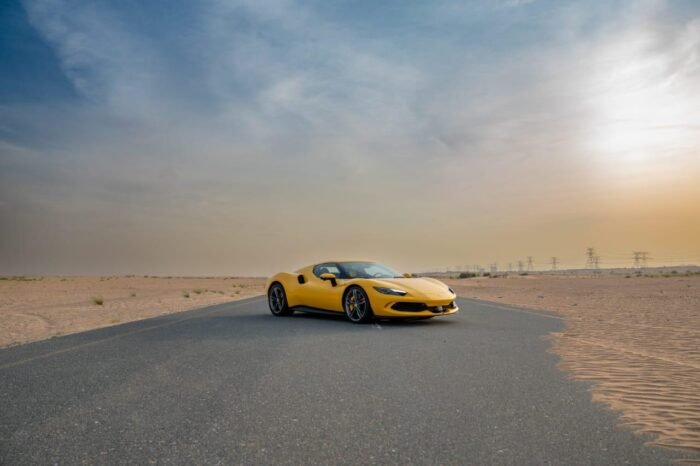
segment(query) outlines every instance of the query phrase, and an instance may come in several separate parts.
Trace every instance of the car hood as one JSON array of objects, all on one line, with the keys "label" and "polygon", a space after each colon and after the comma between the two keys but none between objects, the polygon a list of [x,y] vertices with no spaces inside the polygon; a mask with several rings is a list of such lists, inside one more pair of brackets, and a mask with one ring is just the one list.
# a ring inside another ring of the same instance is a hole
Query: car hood
[{"label": "car hood", "polygon": [[435,279],[424,277],[419,278],[405,278],[383,279],[375,279],[371,280],[374,286],[400,289],[406,291],[410,296],[428,299],[447,299],[455,297],[449,290],[447,285]]}]

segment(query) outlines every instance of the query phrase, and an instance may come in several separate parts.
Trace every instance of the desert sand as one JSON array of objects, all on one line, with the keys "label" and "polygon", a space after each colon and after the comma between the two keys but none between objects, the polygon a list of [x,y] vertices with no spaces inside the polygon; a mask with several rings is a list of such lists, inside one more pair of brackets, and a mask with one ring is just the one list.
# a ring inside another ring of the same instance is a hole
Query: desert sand
[{"label": "desert sand", "polygon": [[629,277],[602,275],[572,277],[549,275],[511,276],[507,278],[488,278],[445,280],[462,296],[529,308],[560,315],[565,318],[565,330],[552,336],[553,349],[561,358],[561,367],[578,379],[592,381],[592,398],[620,412],[623,424],[639,432],[654,434],[658,445],[700,451],[700,276],[637,277],[633,274]]},{"label": "desert sand", "polygon": [[47,338],[156,316],[245,298],[263,293],[265,280],[261,278],[198,278],[117,276],[113,277],[0,277],[0,347],[39,340]]}]

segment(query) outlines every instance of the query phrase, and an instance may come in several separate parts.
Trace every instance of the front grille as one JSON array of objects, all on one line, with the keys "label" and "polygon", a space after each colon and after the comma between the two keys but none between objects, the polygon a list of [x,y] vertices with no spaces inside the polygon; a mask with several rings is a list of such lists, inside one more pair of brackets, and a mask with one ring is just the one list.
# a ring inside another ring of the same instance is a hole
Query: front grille
[{"label": "front grille", "polygon": [[425,303],[405,302],[398,302],[392,305],[392,309],[399,311],[408,312],[420,312],[428,310],[434,313],[440,313],[445,312],[451,310],[455,308],[455,304],[454,301],[444,306],[429,306]]},{"label": "front grille", "polygon": [[398,302],[392,305],[392,309],[399,311],[410,312],[419,312],[423,311],[427,309],[426,303],[402,302]]}]

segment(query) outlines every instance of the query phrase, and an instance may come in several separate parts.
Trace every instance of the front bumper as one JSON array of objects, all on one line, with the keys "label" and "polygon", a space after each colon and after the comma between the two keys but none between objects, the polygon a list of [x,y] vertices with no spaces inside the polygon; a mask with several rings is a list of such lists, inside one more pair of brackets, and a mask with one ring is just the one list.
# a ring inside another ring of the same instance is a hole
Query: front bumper
[{"label": "front bumper", "polygon": [[398,317],[402,318],[429,317],[441,316],[455,314],[459,309],[455,301],[456,297],[450,297],[446,299],[427,300],[416,298],[403,298],[376,293],[371,297],[372,309],[376,317]]}]

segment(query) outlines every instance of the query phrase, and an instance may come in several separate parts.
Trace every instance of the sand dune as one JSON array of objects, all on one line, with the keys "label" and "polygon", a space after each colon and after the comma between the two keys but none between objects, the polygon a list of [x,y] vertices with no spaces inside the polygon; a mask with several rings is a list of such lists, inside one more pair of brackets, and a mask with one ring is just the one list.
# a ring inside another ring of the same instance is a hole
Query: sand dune
[{"label": "sand dune", "polygon": [[620,412],[623,424],[637,431],[654,434],[658,445],[700,451],[700,277],[613,277],[604,275],[587,277],[533,276],[485,279],[447,280],[460,295],[532,308],[562,315],[566,318],[565,331],[552,335],[553,350],[562,357],[561,366],[576,378],[593,382],[593,398]]},{"label": "sand dune", "polygon": [[122,277],[40,277],[36,278],[2,277],[0,281],[0,347],[15,344],[28,342],[81,331],[234,300],[263,293],[264,279],[256,278],[188,278]]}]

